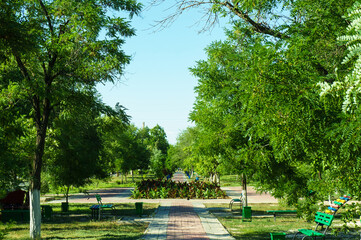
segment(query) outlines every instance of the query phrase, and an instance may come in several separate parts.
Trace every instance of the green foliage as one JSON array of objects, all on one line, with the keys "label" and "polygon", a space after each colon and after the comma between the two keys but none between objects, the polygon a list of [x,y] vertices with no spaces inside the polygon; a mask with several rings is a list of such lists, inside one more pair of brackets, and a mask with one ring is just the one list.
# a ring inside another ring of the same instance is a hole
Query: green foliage
[{"label": "green foliage", "polygon": [[[221,42],[214,42],[206,49],[207,59],[200,61],[190,70],[198,80],[198,85],[195,89],[197,96],[190,118],[196,125],[191,147],[186,149],[187,157],[185,161],[187,167],[194,168],[203,175],[221,172],[245,175],[256,184],[259,190],[271,192],[274,196],[285,199],[288,204],[298,205],[310,215],[316,203],[336,191],[351,191],[356,194],[359,189],[357,181],[358,175],[358,130],[357,126],[358,112],[345,118],[342,112],[342,98],[348,94],[345,84],[336,83],[347,75],[350,66],[341,63],[346,49],[337,42],[337,37],[344,35],[348,23],[344,16],[354,1],[301,0],[280,2],[268,1],[259,1],[252,5],[245,1],[232,1],[235,7],[229,8],[229,1],[218,1],[211,4],[215,13],[225,11],[233,16],[233,29],[227,30],[228,40]],[[300,203],[298,199],[305,198],[310,190],[317,191],[317,197],[311,202]],[[321,100],[318,86],[327,91],[332,83],[339,87],[333,96],[321,90]],[[281,21],[279,17],[288,16],[287,20]],[[354,100],[354,94],[349,98]],[[349,125],[354,121],[354,127]]]},{"label": "green foliage", "polygon": [[[6,79],[5,86],[2,79],[0,85],[1,91],[9,86],[18,86],[18,90],[12,88],[10,107],[18,104],[20,99],[25,102],[26,110],[21,116],[27,120],[22,123],[29,125],[35,139],[31,155],[33,160],[25,166],[31,166],[29,174],[31,190],[40,190],[44,151],[49,128],[60,113],[66,120],[68,105],[83,89],[94,90],[96,83],[109,81],[114,82],[123,73],[124,65],[130,62],[130,57],[124,53],[121,47],[127,37],[134,35],[134,31],[127,20],[118,15],[113,11],[121,11],[129,13],[130,17],[140,12],[142,5],[133,0],[85,1],[35,1],[29,0],[9,1],[1,1],[0,54],[1,69],[0,74],[1,78],[10,73],[17,73],[18,77]],[[82,136],[83,140],[87,139],[89,144],[90,139],[95,140],[94,145],[98,146],[99,140],[95,138],[96,132],[94,128],[84,128],[90,131],[88,139],[84,130]],[[41,238],[39,227],[35,227],[29,231],[32,238]],[[40,218],[30,221],[37,221],[30,226],[40,226]],[[35,213],[40,211],[40,205],[33,207]],[[106,35],[103,39],[99,37],[101,33]],[[66,153],[60,157],[66,160]],[[13,119],[19,119],[17,113]],[[1,103],[5,96],[1,95]],[[68,151],[73,147],[69,145]],[[93,97],[96,91],[92,91]],[[66,136],[62,135],[64,141]],[[95,147],[94,151],[100,149]],[[62,126],[65,131],[66,126]],[[95,152],[90,152],[91,156]]]},{"label": "green foliage", "polygon": [[157,178],[161,178],[171,173],[171,170],[175,170],[175,168],[170,165],[167,166],[166,162],[167,158],[167,155],[169,147],[170,146],[167,140],[166,134],[163,128],[158,125],[157,124],[154,128],[150,129],[149,134],[149,136],[147,140],[148,149],[152,150],[151,151],[150,163],[149,166],[151,171],[155,174]]},{"label": "green foliage", "polygon": [[15,82],[11,84],[10,79],[17,79],[21,78],[18,71],[13,71],[11,63],[7,65],[1,65],[4,71],[0,73],[0,148],[0,185],[3,190],[12,190],[18,188],[20,184],[23,184],[29,181],[28,174],[28,166],[33,153],[32,152],[35,141],[34,137],[35,129],[32,128],[32,121],[26,118],[29,113],[29,106],[19,84]]},{"label": "green foliage", "polygon": [[134,125],[130,125],[124,126],[124,123],[119,122],[119,119],[115,118],[102,118],[101,125],[102,139],[104,144],[104,148],[102,152],[102,159],[110,162],[111,168],[113,171],[120,172],[124,174],[132,170],[140,169],[144,170],[148,168],[149,163],[150,153],[146,145],[143,140],[144,140],[140,129],[137,129]]},{"label": "green foliage", "polygon": [[214,183],[200,182],[200,181],[185,183],[178,182],[158,180],[144,180],[138,184],[132,194],[132,198],[148,198],[152,199],[159,198],[184,198],[191,199],[195,198],[202,199],[208,199],[225,198],[227,193],[221,190],[220,186]]},{"label": "green foliage", "polygon": [[162,154],[161,150],[155,148],[154,150],[153,148],[152,154],[150,160],[150,168],[157,178],[161,178],[165,176],[164,175],[163,171],[165,168],[165,156],[166,155]]},{"label": "green foliage", "polygon": [[[69,189],[70,186],[79,187],[83,186],[89,182],[91,178],[103,178],[108,176],[108,169],[106,163],[99,158],[102,147],[102,142],[97,129],[97,118],[100,114],[97,101],[92,99],[94,93],[85,91],[76,98],[76,105],[69,104],[68,108],[59,114],[59,117],[53,120],[53,127],[49,131],[49,136],[45,158],[46,162],[45,166],[47,177],[51,184],[55,188],[61,188],[65,186],[65,189]],[[64,191],[67,198],[68,191]]]},{"label": "green foliage", "polygon": [[341,219],[343,223],[342,228],[338,231],[347,232],[354,230],[354,229],[350,227],[350,223],[353,223],[355,227],[356,225],[357,227],[357,222],[361,220],[360,218],[361,212],[361,207],[359,203],[352,202],[345,205],[344,204],[345,212],[344,210],[341,214]]},{"label": "green foliage", "polygon": [[194,166],[192,159],[193,158],[191,149],[193,148],[196,138],[196,129],[192,128],[193,127],[189,127],[181,133],[177,138],[177,143],[173,146],[170,147],[168,152],[167,159],[167,163],[170,169],[174,170],[176,168],[182,168],[186,170],[192,170]]}]

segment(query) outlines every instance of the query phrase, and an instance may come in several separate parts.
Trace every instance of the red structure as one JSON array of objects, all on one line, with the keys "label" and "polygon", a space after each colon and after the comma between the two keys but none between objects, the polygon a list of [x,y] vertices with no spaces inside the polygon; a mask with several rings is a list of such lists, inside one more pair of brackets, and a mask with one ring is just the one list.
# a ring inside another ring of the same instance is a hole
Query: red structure
[{"label": "red structure", "polygon": [[29,207],[29,198],[28,193],[22,190],[15,190],[17,191],[9,192],[5,198],[1,199],[0,200],[1,209],[28,209]]}]

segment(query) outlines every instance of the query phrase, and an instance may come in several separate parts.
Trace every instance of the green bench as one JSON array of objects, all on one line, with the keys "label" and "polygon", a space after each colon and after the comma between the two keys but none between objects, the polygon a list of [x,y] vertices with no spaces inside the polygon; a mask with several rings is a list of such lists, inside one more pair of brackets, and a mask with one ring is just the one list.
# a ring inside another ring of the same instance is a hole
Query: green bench
[{"label": "green bench", "polygon": [[238,203],[240,206],[240,210],[242,211],[243,202],[242,199],[232,199],[230,202],[229,207],[232,212],[232,208],[233,204]]},{"label": "green bench", "polygon": [[297,210],[268,210],[267,213],[272,214],[273,214],[274,218],[274,221],[276,221],[276,215],[279,214],[290,214],[297,213]]},{"label": "green bench", "polygon": [[95,193],[96,200],[97,198],[98,205],[92,205],[90,208],[92,212],[92,219],[96,219],[98,216],[98,220],[102,219],[101,218],[101,213],[103,209],[110,209],[112,210],[112,214],[115,215],[115,210],[116,210],[114,205],[110,204],[104,204],[102,203],[102,199],[100,195],[96,194]]},{"label": "green bench", "polygon": [[241,193],[239,198],[235,198],[230,201],[229,206],[229,207],[232,212],[232,208],[233,204],[238,203],[240,206],[240,210],[242,211],[243,204],[244,202],[244,198],[242,193]]},{"label": "green bench", "polygon": [[[333,219],[334,219],[334,215],[332,215],[325,213],[317,212],[315,216],[315,221],[317,224],[315,228],[315,230],[305,229],[299,229],[297,233],[294,235],[293,239],[295,239],[298,233],[299,234],[300,233],[306,235],[301,239],[304,239],[308,237],[312,237],[310,238],[315,239],[318,237],[322,237],[320,238],[325,239],[325,236],[327,231],[332,223]],[[317,231],[317,227],[321,227],[321,231],[323,228],[323,226],[326,226],[325,230],[322,232]]]}]

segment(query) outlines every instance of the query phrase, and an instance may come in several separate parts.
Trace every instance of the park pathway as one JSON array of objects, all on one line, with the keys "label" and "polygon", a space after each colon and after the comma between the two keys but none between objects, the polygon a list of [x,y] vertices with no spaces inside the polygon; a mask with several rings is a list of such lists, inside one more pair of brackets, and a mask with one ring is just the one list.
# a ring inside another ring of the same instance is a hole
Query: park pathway
[{"label": "park pathway", "polygon": [[[143,238],[141,239],[150,240],[181,240],[179,239],[186,240],[190,239],[201,240],[232,240],[234,239],[226,230],[218,220],[217,218],[210,214],[202,203],[180,199],[176,199],[171,202],[165,202],[160,205],[147,230]],[[176,181],[183,182],[188,180],[184,173],[180,172],[176,172],[171,180]]]}]

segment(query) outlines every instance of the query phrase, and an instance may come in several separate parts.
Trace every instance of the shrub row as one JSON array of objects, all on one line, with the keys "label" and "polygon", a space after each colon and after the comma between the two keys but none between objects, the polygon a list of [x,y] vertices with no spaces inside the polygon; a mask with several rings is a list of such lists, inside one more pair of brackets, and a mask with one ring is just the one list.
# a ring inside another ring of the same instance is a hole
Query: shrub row
[{"label": "shrub row", "polygon": [[206,199],[224,198],[228,195],[222,190],[218,184],[199,181],[185,182],[175,182],[171,180],[152,180],[148,179],[138,183],[134,191],[133,190],[132,198],[138,199],[142,198],[149,199],[165,198],[169,198]]}]

